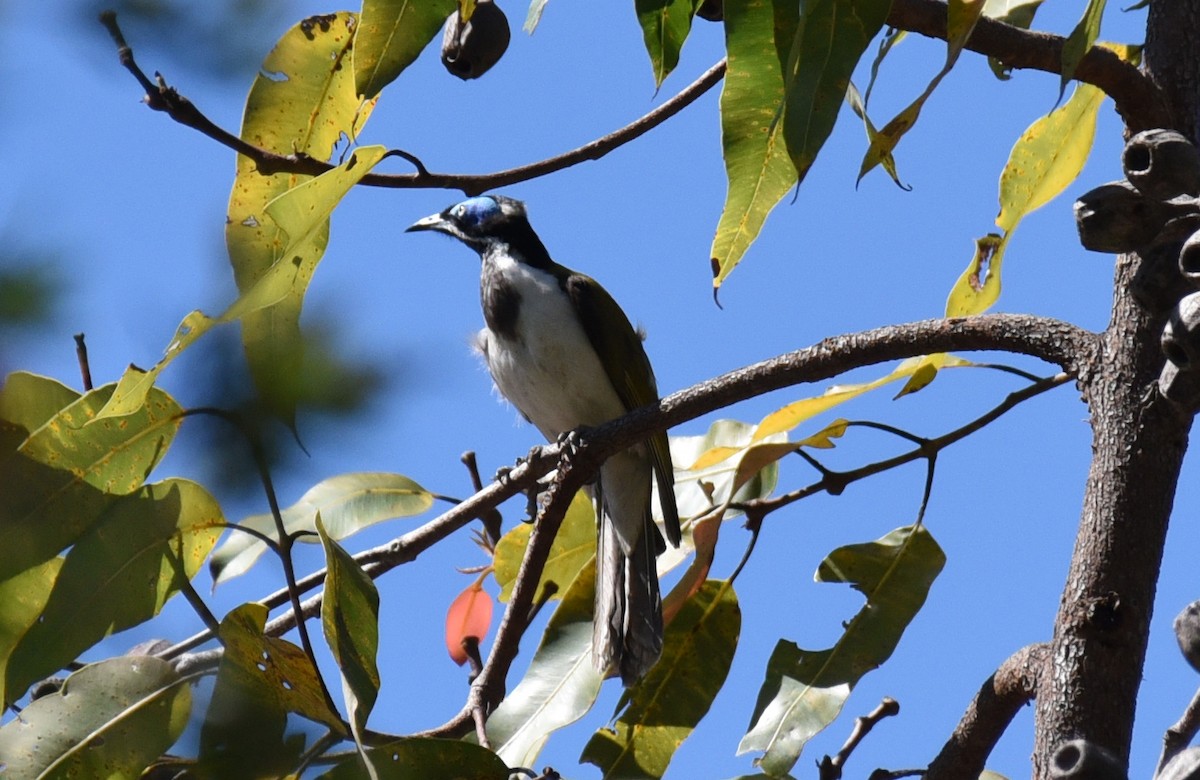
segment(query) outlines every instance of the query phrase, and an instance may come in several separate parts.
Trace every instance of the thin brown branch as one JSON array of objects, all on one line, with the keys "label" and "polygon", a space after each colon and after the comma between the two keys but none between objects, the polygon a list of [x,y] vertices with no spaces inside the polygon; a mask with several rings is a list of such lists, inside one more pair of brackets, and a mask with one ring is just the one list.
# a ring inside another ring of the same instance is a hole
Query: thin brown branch
[{"label": "thin brown branch", "polygon": [[[1079,63],[1074,78],[1098,87],[1111,97],[1124,121],[1133,132],[1159,127],[1176,128],[1179,123],[1172,115],[1162,91],[1148,76],[1107,49],[1094,46]],[[966,44],[967,49],[996,58],[1008,67],[1034,69],[1056,74],[1060,73],[1064,38],[1055,34],[1025,30],[986,17],[980,19]],[[944,40],[947,35],[947,4],[939,0],[894,0],[886,23],[897,28]]]},{"label": "thin brown branch", "polygon": [[[417,156],[401,150],[392,150],[387,154],[401,157],[413,164],[417,171],[411,174],[368,174],[360,180],[363,185],[390,188],[419,188],[460,190],[467,196],[533,179],[591,160],[596,160],[643,135],[681,111],[713,87],[724,75],[726,65],[723,59],[669,100],[626,126],[570,151],[536,162],[503,171],[481,174],[458,174],[429,172]],[[139,67],[117,24],[115,13],[106,12],[99,17],[117,45],[120,62],[134,77],[145,92],[145,101],[150,108],[164,112],[176,122],[192,128],[255,162],[258,171],[266,175],[284,172],[317,176],[332,169],[334,165],[303,155],[280,155],[249,143],[211,121],[189,100],[157,74],[153,82]]]},{"label": "thin brown branch", "polygon": [[867,715],[856,718],[852,734],[834,757],[825,756],[818,766],[820,780],[838,780],[842,779],[844,765],[855,749],[877,724],[885,718],[897,715],[900,710],[899,702],[886,696],[875,709]]},{"label": "thin brown branch", "polygon": [[76,345],[76,353],[81,375],[82,386],[85,392],[90,392],[93,388],[93,383],[85,338],[85,333],[75,334],[74,338]]},{"label": "thin brown branch", "polygon": [[1161,773],[1163,769],[1176,755],[1187,747],[1200,731],[1200,691],[1196,692],[1181,718],[1165,732],[1163,739],[1163,749],[1159,762],[1157,771]]},{"label": "thin brown branch", "polygon": [[1034,698],[1041,676],[1047,672],[1050,661],[1050,646],[1046,642],[1027,646],[1010,656],[983,685],[970,704],[950,738],[924,774],[925,780],[947,780],[980,776],[989,755],[1017,712]]}]

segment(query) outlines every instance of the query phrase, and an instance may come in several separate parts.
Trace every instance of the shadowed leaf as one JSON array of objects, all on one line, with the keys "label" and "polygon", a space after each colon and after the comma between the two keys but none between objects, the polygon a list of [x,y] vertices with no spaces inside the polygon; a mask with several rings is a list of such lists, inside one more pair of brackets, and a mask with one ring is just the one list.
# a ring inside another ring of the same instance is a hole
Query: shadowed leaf
[{"label": "shadowed leaf", "polygon": [[353,52],[355,87],[358,94],[368,98],[373,98],[411,64],[434,37],[445,21],[457,8],[457,0],[426,0],[422,2],[411,2],[407,0],[364,0]]}]

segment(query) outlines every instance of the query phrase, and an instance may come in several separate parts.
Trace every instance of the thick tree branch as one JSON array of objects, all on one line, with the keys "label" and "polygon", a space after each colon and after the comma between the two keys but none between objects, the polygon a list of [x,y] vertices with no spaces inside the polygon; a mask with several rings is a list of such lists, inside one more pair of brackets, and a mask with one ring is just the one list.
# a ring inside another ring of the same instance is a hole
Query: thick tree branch
[{"label": "thick tree branch", "polygon": [[[1133,132],[1160,127],[1175,129],[1185,127],[1171,112],[1163,92],[1151,78],[1107,49],[1093,47],[1079,63],[1074,78],[1098,87],[1112,98],[1124,122]],[[1061,72],[1061,60],[1064,38],[1053,34],[1026,30],[984,17],[980,19],[966,45],[967,49],[996,58],[1009,67],[1034,69],[1056,74]],[[947,4],[939,0],[894,0],[887,21],[890,26],[944,40],[947,35]]]},{"label": "thick tree branch", "polygon": [[950,738],[924,774],[925,780],[954,780],[979,777],[992,750],[1019,710],[1035,697],[1039,682],[1049,668],[1050,644],[1040,643],[1024,647],[1008,658],[983,685],[970,704]]}]

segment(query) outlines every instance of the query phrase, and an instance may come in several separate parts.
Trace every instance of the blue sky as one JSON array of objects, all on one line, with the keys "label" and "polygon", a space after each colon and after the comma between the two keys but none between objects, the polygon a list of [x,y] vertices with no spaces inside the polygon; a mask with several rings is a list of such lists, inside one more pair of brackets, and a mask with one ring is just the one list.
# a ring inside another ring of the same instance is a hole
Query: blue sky
[{"label": "blue sky", "polygon": [[[557,260],[597,277],[649,333],[647,345],[664,395],[740,366],[846,332],[938,315],[978,236],[994,228],[997,178],[1015,138],[1056,101],[1057,78],[1030,71],[998,83],[981,57],[967,52],[896,153],[906,193],[877,171],[854,187],[866,139],[848,109],[794,201],[784,200],[713,306],[707,253],[725,194],[715,89],[665,125],[605,158],[502,191],[527,201],[533,223]],[[71,334],[86,332],[96,383],[115,380],[128,363],[153,364],[188,310],[221,311],[234,292],[222,255],[224,211],[233,172],[233,153],[145,108],[99,25],[88,26],[73,3],[38,4],[39,34],[0,51],[0,140],[7,151],[5,183],[0,189],[0,232],[9,246],[56,252],[63,293],[54,321],[5,342],[0,367],[40,372],[79,386]],[[890,662],[861,681],[840,721],[810,744],[795,772],[840,747],[853,722],[887,694],[901,701],[901,715],[882,724],[853,757],[849,771],[922,766],[934,755],[980,684],[1013,650],[1049,638],[1072,545],[1091,450],[1085,408],[1070,385],[1033,400],[942,455],[926,522],[948,556],[947,567]],[[480,325],[476,257],[456,242],[403,234],[404,226],[461,198],[455,192],[360,189],[335,213],[331,245],[310,289],[305,318],[335,320],[342,350],[385,376],[384,389],[361,416],[332,424],[300,419],[309,457],[292,458],[276,478],[285,505],[324,477],[351,471],[402,471],[436,492],[461,495],[470,491],[459,453],[475,449],[485,475],[525,453],[539,434],[498,401],[467,340]],[[631,4],[551,2],[535,36],[518,31],[525,9],[509,2],[514,38],[505,58],[482,80],[464,83],[445,74],[432,49],[386,91],[361,140],[417,153],[432,171],[495,171],[565,151],[624,125],[679,90],[721,57],[721,27],[699,20],[678,67],[657,96]],[[817,496],[770,518],[757,551],[738,581],[744,628],[733,670],[709,717],[678,753],[668,777],[729,777],[751,772],[750,756],[736,757],[772,647],[781,636],[813,650],[830,645],[861,602],[848,588],[811,582],[818,561],[838,545],[871,540],[915,519],[925,474],[921,464],[852,486],[840,497]],[[398,733],[432,727],[456,712],[465,693],[463,673],[446,658],[441,636],[445,607],[470,580],[453,569],[485,563],[465,532],[382,579],[383,694],[370,725]],[[1113,261],[1079,247],[1070,210],[1073,196],[1119,177],[1120,123],[1106,102],[1093,155],[1078,184],[1022,224],[1009,248],[1000,311],[1038,313],[1099,330],[1108,322]],[[1196,466],[1189,460],[1180,483],[1135,731],[1134,772],[1150,774],[1162,739],[1195,690],[1196,678],[1176,650],[1169,622],[1197,594]],[[936,436],[989,409],[1019,384],[993,371],[949,371],[919,395],[893,402],[884,390],[836,412]],[[193,51],[140,39],[127,29],[144,70],[160,70],[219,124],[235,130],[254,68],[245,64],[228,80],[213,77]],[[873,98],[872,115],[881,125],[920,91],[941,65],[944,45],[913,37],[892,52]],[[582,746],[613,709],[619,688],[610,682],[587,723],[555,736],[539,762],[574,778],[596,777],[595,768],[576,764]],[[1012,778],[1027,775],[1033,710],[1025,709],[993,755],[989,767]],[[218,613],[279,587],[278,568],[265,561],[252,574],[223,586],[212,599]],[[145,637],[190,635],[197,620],[179,603],[159,623],[113,638],[101,649],[116,654]],[[900,447],[880,434],[858,431],[829,456],[830,466],[852,467]],[[823,387],[800,387],[756,399],[718,414],[748,421]],[[296,1],[252,31],[269,45],[293,21],[331,7]],[[1105,20],[1103,38],[1138,42],[1145,14],[1113,8]],[[748,536],[733,522],[725,528],[713,576],[729,576]],[[204,478],[201,450],[184,447],[158,473]],[[1080,4],[1051,4],[1037,19],[1043,29],[1069,32]],[[412,519],[395,521],[346,541],[353,551],[415,527]],[[218,495],[230,520],[265,510],[261,498]],[[161,382],[186,405],[198,400],[178,362]],[[812,474],[789,461],[781,477],[784,486],[806,485]],[[33,12],[31,2],[0,7],[10,26]],[[319,566],[320,549],[302,549],[300,569]],[[700,434],[711,420],[698,420],[674,432]],[[855,373],[850,382],[882,375],[877,368]],[[523,508],[515,501],[504,514],[511,524]],[[1050,374],[1051,368],[1013,359],[1027,369]]]}]

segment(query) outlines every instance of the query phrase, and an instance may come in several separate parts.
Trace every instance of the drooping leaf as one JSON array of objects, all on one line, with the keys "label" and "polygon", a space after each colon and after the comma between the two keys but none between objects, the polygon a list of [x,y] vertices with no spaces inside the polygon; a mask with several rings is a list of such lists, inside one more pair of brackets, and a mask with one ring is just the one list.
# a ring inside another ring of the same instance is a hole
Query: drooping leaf
[{"label": "drooping leaf", "polygon": [[223,516],[215,500],[204,488],[190,481],[173,479],[143,487],[136,493],[118,497],[69,550],[38,619],[17,642],[5,670],[5,690],[15,698],[33,682],[59,670],[109,634],[140,624],[158,614],[167,600],[180,590],[181,577],[193,578],[223,530]]},{"label": "drooping leaf", "polygon": [[[342,138],[356,138],[375,101],[358,99],[350,60],[357,18],[346,12],[308,18],[286,32],[266,59],[248,95],[241,133],[243,139],[259,147],[283,155],[301,153],[327,161]],[[246,293],[280,261],[286,265],[274,272],[286,278],[290,273],[295,281],[274,304],[248,313],[242,320],[243,344],[255,383],[267,403],[286,421],[291,423],[298,389],[288,382],[298,376],[303,344],[298,324],[304,289],[321,251],[306,253],[298,267],[288,265],[294,256],[283,254],[289,238],[263,211],[269,202],[311,177],[294,174],[261,175],[253,159],[240,155],[227,213],[226,243],[239,292]],[[310,237],[310,246],[322,251],[328,239],[328,222],[324,222]]]},{"label": "drooping leaf", "polygon": [[889,148],[885,148],[886,142],[880,136],[880,132],[869,117],[864,100],[853,83],[848,86],[846,97],[847,102],[855,113],[863,122],[869,146],[878,149],[878,163],[901,189],[908,191],[912,188],[900,180],[894,156]]},{"label": "drooping leaf", "polygon": [[806,651],[791,642],[780,640],[771,656],[749,729],[737,752],[762,751],[763,755],[754,762],[772,777],[789,773],[808,740],[834,720],[854,686],[863,675],[883,664],[891,655],[905,630],[923,604],[931,586],[943,567],[946,557],[926,529],[912,526],[895,530],[874,542],[844,546],[833,551],[819,566],[815,581],[847,583],[866,596],[866,604],[848,624],[842,637],[829,650]]},{"label": "drooping leaf", "polygon": [[337,734],[348,737],[340,717],[331,709],[322,692],[315,670],[302,649],[285,640],[263,635],[268,610],[259,603],[246,603],[229,612],[221,622],[219,633],[224,650],[219,673],[229,676],[230,684],[261,700],[263,706],[297,714],[331,728]]},{"label": "drooping leaf", "polygon": [[811,0],[801,4],[801,11],[785,70],[785,102],[781,112],[784,136],[790,156],[801,183],[832,130],[850,83],[850,77],[870,42],[882,27],[891,5],[891,0]]},{"label": "drooping leaf", "polygon": [[[327,572],[322,610],[322,624],[326,640],[342,674],[343,692],[353,737],[361,755],[364,750],[364,737],[367,720],[378,696],[380,681],[376,658],[378,649],[379,631],[378,621],[379,595],[374,583],[348,553],[329,536],[318,513],[316,527],[325,550]],[[370,777],[378,777],[371,762],[364,754],[363,759]]]},{"label": "drooping leaf", "polygon": [[881,37],[877,52],[870,69],[870,77],[865,91],[862,97],[862,101],[864,108],[868,105],[883,62],[892,49],[907,37],[907,31],[897,28],[889,27]]},{"label": "drooping leaf", "polygon": [[1103,13],[1106,6],[1106,0],[1089,0],[1080,19],[1063,45],[1062,51],[1060,88],[1058,100],[1062,101],[1067,85],[1072,79],[1080,61],[1098,40]]},{"label": "drooping leaf", "polygon": [[1044,205],[1058,195],[1077,178],[1090,153],[1095,132],[1097,113],[1105,95],[1098,88],[1080,83],[1071,98],[1064,104],[1032,124],[1015,144],[1000,179],[1000,211],[995,224],[1003,231],[1001,235],[990,234],[976,241],[976,253],[948,295],[946,317],[970,316],[984,312],[994,304],[1001,292],[1001,271],[1007,244],[1020,221],[1028,214]]},{"label": "drooping leaf", "polygon": [[355,87],[358,94],[368,98],[373,98],[411,64],[442,27],[443,23],[457,8],[457,0],[430,0],[415,3],[408,0],[364,0],[353,52]]},{"label": "drooping leaf", "polygon": [[453,600],[447,614],[445,628],[445,640],[448,653],[453,661],[460,666],[466,663],[469,657],[463,645],[469,638],[481,642],[486,636],[492,620],[493,604],[490,594],[483,590],[481,581],[477,580],[466,588]]},{"label": "drooping leaf", "polygon": [[[401,738],[389,743],[368,749],[366,754],[376,768],[379,780],[506,780],[511,773],[502,760],[492,751],[460,740],[424,738]],[[318,776],[318,780],[362,780],[362,766],[357,756],[351,756],[341,761],[326,772]]]},{"label": "drooping leaf", "polygon": [[162,371],[180,354],[214,326],[226,320],[210,318],[198,309],[189,313],[179,325],[172,340],[157,363],[147,371],[131,364],[123,374],[109,400],[98,414],[96,418],[121,417],[135,412],[144,404],[148,394]]},{"label": "drooping leaf", "polygon": [[591,651],[595,569],[593,556],[562,595],[562,600],[551,616],[546,629],[524,677],[487,719],[487,733],[491,746],[502,759],[511,766],[534,766],[541,748],[551,733],[575,722],[590,710],[598,695],[603,679],[593,664]]},{"label": "drooping leaf", "polygon": [[650,57],[656,89],[677,66],[681,49],[690,32],[696,7],[696,0],[634,0],[639,23],[642,27],[646,49]]},{"label": "drooping leaf", "polygon": [[9,659],[18,642],[37,622],[48,599],[64,560],[62,557],[54,557],[36,566],[26,570],[0,583],[0,706],[18,699],[23,690],[11,693],[4,684]]},{"label": "drooping leaf", "polygon": [[190,685],[166,662],[149,656],[125,656],[87,665],[67,678],[60,690],[34,701],[0,729],[0,753],[6,778],[135,778],[176,741],[188,722],[191,704]]},{"label": "drooping leaf", "polygon": [[708,711],[726,678],[740,634],[741,614],[731,582],[710,580],[686,603],[665,631],[662,657],[632,690],[629,707],[618,719],[613,730],[603,728],[594,733],[580,758],[601,768],[605,778],[662,778],[674,753]]},{"label": "drooping leaf", "polygon": [[0,490],[0,581],[50,558],[73,542],[96,521],[116,497],[136,491],[169,448],[180,425],[182,410],[172,398],[156,388],[139,411],[120,419],[94,419],[116,388],[111,384],[87,393],[56,413],[21,441],[15,452],[0,453],[0,484],[22,486],[22,490]]},{"label": "drooping leaf", "polygon": [[[298,502],[282,511],[285,528],[289,534],[308,533],[297,537],[300,541],[317,542],[315,520],[319,512],[331,538],[340,540],[376,523],[395,518],[417,515],[429,509],[434,496],[413,480],[399,474],[364,472],[343,474],[323,480],[304,494]],[[266,544],[250,534],[234,531],[214,553],[209,563],[215,586],[247,571],[266,549]],[[269,513],[244,518],[238,525],[256,530],[272,538],[276,536],[275,522]]]},{"label": "drooping leaf", "polygon": [[[547,583],[555,583],[555,592],[548,597],[557,599],[595,554],[596,530],[592,502],[582,490],[574,497],[551,547],[541,578],[541,586],[535,599],[542,599]],[[495,550],[493,562],[495,578],[501,589],[497,600],[508,602],[532,529],[532,524],[522,523],[516,525],[502,537]]]},{"label": "drooping leaf", "polygon": [[51,378],[25,372],[14,372],[6,377],[0,392],[0,421],[6,421],[22,428],[25,436],[42,426],[59,412],[79,399],[80,393]]},{"label": "drooping leaf", "polygon": [[728,65],[720,102],[723,154],[728,182],[727,195],[711,249],[714,287],[718,287],[735,267],[760,232],[768,214],[798,181],[796,169],[789,157],[781,123],[775,118],[785,96],[783,70],[798,21],[797,4],[779,0],[751,0],[730,4],[723,9]]},{"label": "drooping leaf", "polygon": [[949,0],[947,26],[947,53],[943,67],[930,81],[923,92],[875,134],[869,133],[870,143],[861,165],[858,177],[859,181],[876,166],[883,165],[896,183],[900,184],[895,174],[894,150],[906,133],[915,125],[924,106],[942,80],[953,68],[984,9],[984,0]]}]

